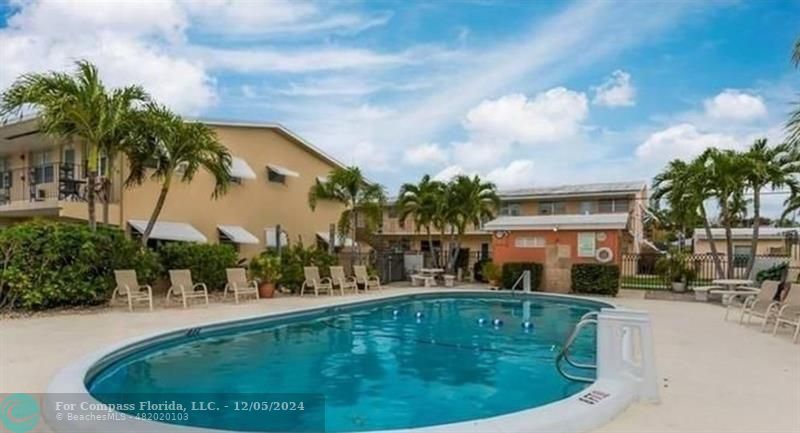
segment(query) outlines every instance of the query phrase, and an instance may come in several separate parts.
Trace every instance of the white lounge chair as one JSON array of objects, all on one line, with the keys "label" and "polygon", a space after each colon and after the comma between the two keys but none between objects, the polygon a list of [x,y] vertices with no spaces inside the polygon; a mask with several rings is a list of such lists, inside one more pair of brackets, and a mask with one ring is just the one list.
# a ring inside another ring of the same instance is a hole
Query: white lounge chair
[{"label": "white lounge chair", "polygon": [[357,284],[361,284],[364,286],[365,292],[373,288],[377,288],[378,290],[382,290],[380,278],[376,276],[369,276],[367,270],[366,266],[361,265],[357,265],[353,267],[353,268]]},{"label": "white lounge chair", "polygon": [[753,316],[760,317],[763,321],[761,329],[764,330],[771,317],[775,315],[780,307],[780,303],[773,300],[780,283],[779,281],[764,280],[762,284],[760,291],[757,295],[751,295],[745,299],[741,309],[740,324],[744,323],[746,318],[749,325]]},{"label": "white lounge chair", "polygon": [[773,330],[773,335],[777,334],[778,328],[782,325],[788,325],[794,328],[793,341],[796,343],[800,342],[800,284],[791,284],[791,287],[775,317],[775,324]]},{"label": "white lounge chair", "polygon": [[204,299],[207,306],[209,302],[207,285],[204,283],[193,283],[190,270],[169,270],[171,285],[166,295],[166,300],[170,301],[171,297],[180,295],[183,303],[183,308],[187,308],[189,299],[195,299],[197,298]]},{"label": "white lounge chair", "polygon": [[346,277],[343,266],[331,266],[330,268],[331,280],[334,288],[338,286],[341,294],[344,295],[345,289],[349,289],[356,293],[358,292],[358,288],[357,283],[355,277]]},{"label": "white lounge chair", "polygon": [[225,289],[223,298],[226,298],[229,291],[233,292],[235,301],[235,303],[239,303],[239,296],[243,295],[254,294],[256,299],[260,299],[257,282],[252,280],[248,280],[245,269],[241,268],[226,268],[227,283]]},{"label": "white lounge chair", "polygon": [[129,311],[133,311],[134,302],[145,302],[149,304],[149,309],[153,311],[152,288],[150,285],[143,285],[139,284],[136,272],[135,270],[114,270],[116,286],[113,292],[111,301],[113,303],[117,295],[126,296],[129,308]]},{"label": "white lounge chair", "polygon": [[320,291],[326,291],[330,294],[333,294],[333,285],[331,279],[327,277],[320,277],[319,270],[316,266],[303,267],[304,271],[304,281],[301,287],[300,296],[303,296],[307,288],[313,288],[315,296],[318,296]]}]

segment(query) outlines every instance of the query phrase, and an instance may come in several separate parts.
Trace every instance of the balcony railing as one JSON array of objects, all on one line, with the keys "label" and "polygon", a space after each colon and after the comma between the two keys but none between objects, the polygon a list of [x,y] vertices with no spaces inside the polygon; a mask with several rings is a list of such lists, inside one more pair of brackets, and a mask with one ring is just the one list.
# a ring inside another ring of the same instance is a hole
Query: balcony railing
[{"label": "balcony railing", "polygon": [[[0,171],[0,206],[28,202],[59,201],[70,201],[79,202],[86,201],[88,188],[88,184],[85,174],[85,167],[80,164],[58,163],[48,163],[33,166],[21,167]],[[101,203],[107,200],[111,202],[116,201],[117,191],[110,183],[106,189],[102,186],[111,180],[103,177],[98,177],[98,185],[96,189],[96,200]]]}]

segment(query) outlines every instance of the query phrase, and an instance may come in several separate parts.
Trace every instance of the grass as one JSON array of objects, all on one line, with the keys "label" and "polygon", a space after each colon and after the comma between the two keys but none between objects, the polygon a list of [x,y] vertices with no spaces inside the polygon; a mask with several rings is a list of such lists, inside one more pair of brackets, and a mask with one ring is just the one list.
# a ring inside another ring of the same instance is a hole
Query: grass
[{"label": "grass", "polygon": [[[632,289],[655,290],[671,290],[671,287],[669,283],[664,281],[663,276],[652,274],[638,274],[636,275],[630,275],[622,276],[620,282],[621,288]],[[713,279],[696,279],[691,282],[690,286],[710,285],[712,280]]]}]

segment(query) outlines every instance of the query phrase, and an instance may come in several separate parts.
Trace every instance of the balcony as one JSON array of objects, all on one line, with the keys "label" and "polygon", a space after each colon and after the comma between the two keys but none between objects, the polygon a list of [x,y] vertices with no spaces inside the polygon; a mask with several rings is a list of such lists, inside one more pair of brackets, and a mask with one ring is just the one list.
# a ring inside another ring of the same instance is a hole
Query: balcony
[{"label": "balcony", "polygon": [[[86,217],[86,207],[88,184],[85,174],[85,167],[79,164],[57,163],[48,163],[34,166],[18,167],[0,171],[0,216],[9,217],[50,216],[59,216],[82,219]],[[104,188],[98,185],[96,197],[98,206],[107,201],[111,204],[118,202],[119,195],[118,186],[109,183],[108,194]],[[111,181],[105,177],[99,177],[98,184]]]}]

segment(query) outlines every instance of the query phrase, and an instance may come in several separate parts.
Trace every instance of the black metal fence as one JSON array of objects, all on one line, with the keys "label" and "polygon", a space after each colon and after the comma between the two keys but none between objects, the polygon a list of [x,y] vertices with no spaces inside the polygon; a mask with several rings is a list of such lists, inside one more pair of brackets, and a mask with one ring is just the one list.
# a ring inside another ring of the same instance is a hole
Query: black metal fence
[{"label": "black metal fence", "polygon": [[[353,253],[346,250],[337,254],[338,263],[351,273],[353,265],[363,265],[375,270],[382,281],[386,283],[409,280],[410,274],[421,268],[445,268],[444,259],[441,255],[425,251],[407,251],[403,252],[390,250],[384,251],[373,250],[367,253]],[[480,270],[476,270],[484,260],[490,260],[489,256],[477,251],[468,252],[464,249],[456,260],[455,272],[460,274],[463,278],[469,280],[476,278],[480,279]]]},{"label": "black metal fence", "polygon": [[[661,258],[666,256],[654,252],[653,254],[623,254],[621,258],[621,288],[664,290],[671,289],[671,282],[658,273],[656,269],[656,262]],[[718,255],[724,277],[720,277],[716,268],[715,261],[711,254],[695,254],[688,257],[688,265],[693,270],[694,278],[688,282],[689,288],[697,286],[711,285],[713,280],[720,278],[727,278],[727,261],[725,255]],[[732,278],[753,280],[755,276],[747,274],[747,265],[750,257],[746,255],[734,256]],[[788,262],[791,257],[782,255],[757,255],[756,260],[778,263],[782,261]]]}]

